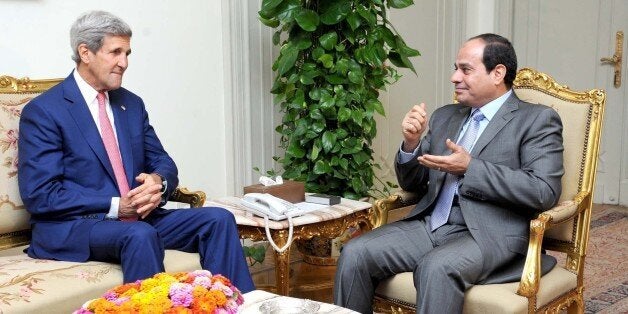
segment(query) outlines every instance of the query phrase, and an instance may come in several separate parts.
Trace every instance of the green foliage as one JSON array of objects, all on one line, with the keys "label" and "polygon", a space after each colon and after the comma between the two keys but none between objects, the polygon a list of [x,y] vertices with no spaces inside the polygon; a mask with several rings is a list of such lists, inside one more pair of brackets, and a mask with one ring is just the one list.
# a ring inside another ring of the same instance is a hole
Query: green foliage
[{"label": "green foliage", "polygon": [[384,107],[378,99],[379,91],[398,80],[400,74],[387,61],[398,67],[408,68],[416,73],[409,58],[420,55],[418,51],[409,47],[393,28],[386,16],[387,8],[403,8],[413,4],[413,0],[263,0],[259,14],[261,23],[276,29],[272,43],[281,47],[279,55],[273,65],[276,77],[271,91],[284,114],[282,122],[275,130],[281,134],[281,147],[285,149],[285,155],[277,160],[284,168],[283,178],[306,182],[306,191],[327,193],[355,199],[368,195],[374,183],[372,140],[376,135],[375,114],[385,115]]},{"label": "green foliage", "polygon": [[243,246],[243,250],[244,256],[248,259],[249,266],[253,266],[257,263],[261,263],[260,264],[264,261],[266,252],[266,247],[262,245],[255,245],[251,246]]}]

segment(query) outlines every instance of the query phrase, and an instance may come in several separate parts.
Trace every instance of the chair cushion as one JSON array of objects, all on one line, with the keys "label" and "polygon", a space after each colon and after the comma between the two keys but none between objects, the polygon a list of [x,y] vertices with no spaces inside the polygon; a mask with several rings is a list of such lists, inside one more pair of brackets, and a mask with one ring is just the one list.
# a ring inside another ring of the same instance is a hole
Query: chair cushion
[{"label": "chair cushion", "polygon": [[[85,301],[99,297],[107,290],[122,283],[122,274],[120,265],[101,262],[90,262],[82,263],[35,259],[29,257],[22,252],[26,245],[0,251],[0,313],[70,313],[79,308]],[[198,254],[167,250],[164,261],[166,270],[170,272],[189,271],[201,268]]]},{"label": "chair cushion", "polygon": [[[513,283],[482,285],[477,285],[468,290],[465,294],[464,308],[463,313],[527,313],[527,299],[516,294],[519,283],[515,282]],[[576,274],[558,266],[541,278],[541,282],[538,296],[537,305],[542,306],[548,303],[556,297],[569,291],[576,288],[577,280]],[[394,299],[409,304],[416,304],[416,290],[413,283],[413,274],[410,272],[406,272],[394,276],[380,283],[376,290],[376,295],[390,299]]]}]

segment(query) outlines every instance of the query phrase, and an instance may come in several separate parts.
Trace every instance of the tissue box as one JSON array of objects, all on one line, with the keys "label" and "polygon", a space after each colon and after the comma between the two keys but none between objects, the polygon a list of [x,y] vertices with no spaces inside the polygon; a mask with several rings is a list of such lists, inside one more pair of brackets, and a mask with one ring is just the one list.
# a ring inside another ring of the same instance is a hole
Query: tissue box
[{"label": "tissue box", "polygon": [[305,186],[304,182],[294,181],[288,180],[284,180],[284,183],[279,185],[265,186],[261,184],[257,184],[244,187],[244,194],[251,193],[268,193],[279,198],[283,199],[292,203],[297,203],[305,201]]}]

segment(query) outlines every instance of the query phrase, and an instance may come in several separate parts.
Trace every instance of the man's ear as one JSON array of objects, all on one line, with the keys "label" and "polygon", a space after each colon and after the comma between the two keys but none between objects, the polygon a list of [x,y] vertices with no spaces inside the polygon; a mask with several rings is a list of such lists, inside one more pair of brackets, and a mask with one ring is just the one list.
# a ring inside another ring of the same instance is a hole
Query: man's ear
[{"label": "man's ear", "polygon": [[89,55],[90,51],[86,44],[80,44],[77,49],[79,57],[80,57],[82,63],[89,64]]},{"label": "man's ear", "polygon": [[502,64],[497,64],[499,65],[496,65],[492,72],[493,72],[493,77],[495,85],[503,84],[507,71],[506,67]]}]

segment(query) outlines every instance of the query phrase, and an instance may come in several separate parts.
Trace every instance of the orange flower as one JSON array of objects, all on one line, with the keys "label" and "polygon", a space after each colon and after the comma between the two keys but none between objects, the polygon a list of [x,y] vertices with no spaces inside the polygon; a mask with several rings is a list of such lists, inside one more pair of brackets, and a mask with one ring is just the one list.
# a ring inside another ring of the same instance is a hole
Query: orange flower
[{"label": "orange flower", "polygon": [[227,300],[225,294],[220,291],[216,290],[210,290],[209,293],[211,295],[217,306],[223,306],[226,304]]}]

